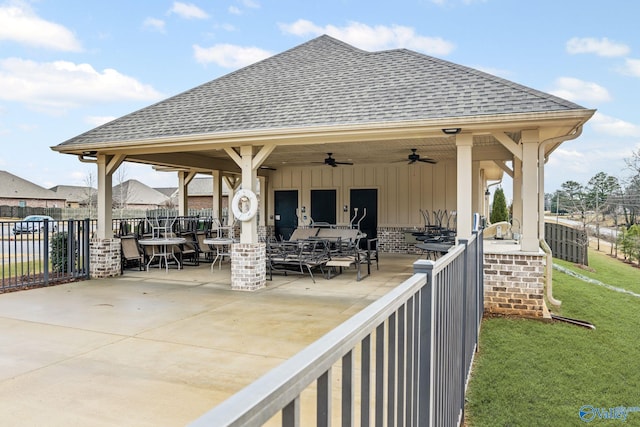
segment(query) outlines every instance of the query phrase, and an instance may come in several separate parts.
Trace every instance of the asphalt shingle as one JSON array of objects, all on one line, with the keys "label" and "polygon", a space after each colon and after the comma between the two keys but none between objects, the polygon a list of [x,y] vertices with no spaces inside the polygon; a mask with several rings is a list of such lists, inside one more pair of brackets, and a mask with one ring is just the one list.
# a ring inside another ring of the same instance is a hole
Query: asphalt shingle
[{"label": "asphalt shingle", "polygon": [[214,134],[240,131],[403,121],[500,114],[532,113],[584,109],[579,105],[474,69],[404,49],[375,52],[366,52],[325,35],[113,121],[69,140],[60,145],[141,140],[203,134]]}]

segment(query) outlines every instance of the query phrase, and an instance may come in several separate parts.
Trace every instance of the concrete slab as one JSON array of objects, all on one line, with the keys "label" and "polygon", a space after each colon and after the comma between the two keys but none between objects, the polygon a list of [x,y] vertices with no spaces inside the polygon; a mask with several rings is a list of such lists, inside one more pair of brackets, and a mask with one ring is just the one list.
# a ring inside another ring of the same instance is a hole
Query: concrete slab
[{"label": "concrete slab", "polygon": [[143,272],[128,270],[119,278],[86,281],[0,295],[0,421],[0,425],[23,426],[168,426],[185,425],[305,347],[410,276],[416,256],[382,255],[379,269],[357,283],[355,268],[327,281],[317,276],[315,284],[305,276],[275,276],[264,289],[254,292],[231,291],[229,264],[212,272],[208,264],[176,270]]}]

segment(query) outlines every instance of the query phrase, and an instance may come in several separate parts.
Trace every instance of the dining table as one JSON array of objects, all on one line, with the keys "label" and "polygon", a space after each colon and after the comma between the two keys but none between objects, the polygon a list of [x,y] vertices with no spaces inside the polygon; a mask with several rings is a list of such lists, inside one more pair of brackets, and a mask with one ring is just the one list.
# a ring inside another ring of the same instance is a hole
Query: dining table
[{"label": "dining table", "polygon": [[154,238],[141,239],[137,242],[143,246],[149,246],[152,252],[146,266],[146,270],[149,271],[149,267],[153,260],[157,257],[159,258],[159,268],[162,268],[162,260],[163,258],[166,271],[168,272],[168,264],[171,257],[175,261],[178,269],[182,268],[180,262],[176,256],[174,250],[175,245],[185,244],[186,239],[181,237],[156,237]]}]

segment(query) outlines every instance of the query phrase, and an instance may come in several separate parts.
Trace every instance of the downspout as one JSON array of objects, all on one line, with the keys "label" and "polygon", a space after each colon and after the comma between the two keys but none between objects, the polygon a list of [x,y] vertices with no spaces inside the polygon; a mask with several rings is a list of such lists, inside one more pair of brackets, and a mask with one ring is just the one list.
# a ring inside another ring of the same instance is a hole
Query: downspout
[{"label": "downspout", "polygon": [[[544,191],[538,191],[539,225],[540,246],[546,255],[546,272],[545,276],[546,286],[546,295],[549,302],[555,306],[560,306],[562,302],[553,297],[552,288],[552,267],[553,263],[552,256],[552,252],[544,237]],[[545,148],[550,144],[558,144],[578,138],[582,134],[583,126],[581,123],[572,134],[548,139],[542,142],[539,147],[538,158],[538,186],[539,190],[544,188],[544,166],[548,160],[548,157],[545,157]]]}]

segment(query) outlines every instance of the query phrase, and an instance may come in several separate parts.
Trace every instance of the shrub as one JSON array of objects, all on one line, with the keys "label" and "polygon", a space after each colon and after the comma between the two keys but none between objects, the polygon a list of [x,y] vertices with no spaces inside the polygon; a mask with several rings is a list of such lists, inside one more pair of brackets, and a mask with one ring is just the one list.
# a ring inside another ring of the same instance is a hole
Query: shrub
[{"label": "shrub", "polygon": [[68,260],[69,256],[68,249],[68,232],[57,232],[52,234],[50,241],[51,253],[50,257],[53,271],[60,273],[66,273],[68,270]]}]

